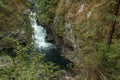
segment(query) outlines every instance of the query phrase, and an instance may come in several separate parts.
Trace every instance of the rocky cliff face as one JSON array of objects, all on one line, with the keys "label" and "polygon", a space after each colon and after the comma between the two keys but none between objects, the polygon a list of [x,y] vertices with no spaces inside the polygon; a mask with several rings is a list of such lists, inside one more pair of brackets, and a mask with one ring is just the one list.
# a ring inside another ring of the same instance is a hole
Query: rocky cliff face
[{"label": "rocky cliff face", "polygon": [[[61,1],[56,1],[58,2],[54,4],[54,3],[51,5],[52,4],[47,4],[52,6],[52,7],[48,8],[47,12],[45,12],[50,14],[46,14],[42,13],[37,15],[41,15],[40,16],[40,18],[38,18],[38,23],[46,28],[47,34],[48,34],[46,38],[47,41],[50,42],[54,43],[57,47],[57,48],[61,50],[62,53],[68,53],[74,50],[75,46],[75,40],[73,34],[73,30],[72,30],[70,21],[72,20],[68,19],[70,20],[66,20],[66,16],[67,14],[65,10],[66,9],[66,5],[67,3],[69,4],[69,1],[59,0]],[[43,17],[42,15],[48,16],[46,19],[46,20],[41,19],[41,17]],[[48,23],[47,20],[48,18],[50,20]],[[54,12],[53,12],[49,10],[54,10]],[[64,7],[63,9],[63,5],[65,5]],[[45,20],[47,22],[44,22],[44,21]],[[46,2],[44,1],[43,1],[44,3]],[[67,6],[69,7],[71,5]],[[42,4],[42,1],[41,2]],[[50,15],[51,14],[53,15]]]},{"label": "rocky cliff face", "polygon": [[[66,24],[66,31],[64,31],[68,34],[67,35],[66,37],[58,34],[56,33],[55,32],[55,26],[50,24],[43,24],[42,26],[45,28],[47,33],[46,40],[48,42],[55,44],[58,49],[61,50],[62,53],[66,53],[70,52],[74,50],[74,45],[75,47],[74,42],[74,38],[72,34],[72,30],[71,29],[67,29],[67,28],[69,24]],[[39,21],[37,21],[39,22],[37,23],[41,25]]]},{"label": "rocky cliff face", "polygon": [[[107,24],[104,22],[103,22],[106,17],[104,16],[107,14],[103,15],[104,13],[108,13],[103,9],[107,8],[107,5],[105,5],[105,1],[92,1],[80,0],[82,1],[76,0],[75,1],[69,0],[59,0],[55,9],[54,8],[55,13],[53,15],[51,19],[51,17],[49,18],[53,21],[47,23],[47,20],[46,23],[42,25],[45,26],[46,29],[48,34],[47,38],[47,42],[48,41],[55,43],[58,48],[64,53],[68,53],[74,51],[72,50],[77,49],[81,50],[85,45],[89,44],[88,38],[91,39],[95,40],[96,39],[95,35],[97,34],[95,33],[101,33],[100,37],[104,37],[105,39],[105,35],[103,34],[107,34],[107,30],[106,32],[108,26],[106,26],[103,28],[103,25],[100,30],[97,30],[101,28],[96,26],[99,26],[101,22],[102,23],[105,25]],[[53,13],[51,12],[49,11],[49,14]],[[95,20],[97,23],[99,24],[95,24]],[[39,22],[43,21],[41,20],[39,20]],[[87,52],[82,51],[85,53]],[[102,32],[102,29],[105,29],[103,30]],[[85,36],[87,37],[84,37]]]},{"label": "rocky cliff face", "polygon": [[[68,53],[74,51],[74,49],[76,46],[75,42],[75,38],[73,30],[72,23],[74,23],[74,21],[76,17],[75,15],[79,15],[79,11],[82,13],[84,8],[84,6],[83,4],[82,6],[79,1],[72,2],[68,0],[67,1],[62,0],[58,1],[57,6],[58,7],[54,9],[56,13],[52,14],[55,16],[52,16],[52,19],[50,18],[52,21],[47,23],[47,20],[46,23],[41,23],[42,20],[41,19],[39,20],[38,18],[38,23],[46,28],[47,32],[48,36],[47,34],[46,40],[49,42],[50,42],[54,43],[57,47],[58,48],[60,49],[62,53]],[[79,9],[80,5],[81,5],[82,9],[80,11]],[[82,4],[85,2],[83,1],[82,1]],[[49,14],[51,14],[50,12]]]}]

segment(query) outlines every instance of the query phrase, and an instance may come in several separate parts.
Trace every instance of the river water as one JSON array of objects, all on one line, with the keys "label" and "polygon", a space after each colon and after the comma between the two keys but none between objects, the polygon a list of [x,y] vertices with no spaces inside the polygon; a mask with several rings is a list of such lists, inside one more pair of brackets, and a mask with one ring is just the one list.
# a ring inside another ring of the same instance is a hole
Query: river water
[{"label": "river water", "polygon": [[54,44],[47,42],[46,41],[46,35],[47,37],[46,30],[42,26],[37,24],[36,17],[36,13],[32,12],[30,14],[30,19],[31,25],[34,31],[34,35],[33,33],[32,37],[34,40],[33,44],[35,48],[39,50],[40,52],[45,53],[45,61],[50,61],[58,65],[62,68],[64,69],[68,69],[67,68],[68,63],[72,63],[71,62],[62,56],[61,55],[60,51],[56,48]]},{"label": "river water", "polygon": [[36,13],[31,12],[30,15],[30,19],[33,30],[34,28],[34,33],[32,37],[34,40],[33,44],[34,44],[35,47],[41,49],[39,50],[43,49],[47,49],[52,48],[55,46],[53,44],[46,42],[46,35],[47,37],[46,31],[42,26],[37,24],[36,19]]}]

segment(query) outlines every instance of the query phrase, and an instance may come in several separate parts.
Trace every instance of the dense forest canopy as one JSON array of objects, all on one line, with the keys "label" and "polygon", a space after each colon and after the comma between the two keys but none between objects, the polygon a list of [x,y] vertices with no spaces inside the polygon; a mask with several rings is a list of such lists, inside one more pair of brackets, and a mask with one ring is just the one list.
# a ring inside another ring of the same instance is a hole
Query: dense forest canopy
[{"label": "dense forest canopy", "polygon": [[[0,0],[0,80],[120,80],[120,0],[8,0]],[[73,64],[68,64],[69,68],[68,70],[64,69],[61,69],[59,65],[55,65],[55,63],[51,62],[44,62],[45,55],[35,49],[31,43],[35,40],[32,37],[32,35],[35,34],[31,26],[30,19],[30,11],[34,11],[36,13],[37,23],[43,26],[46,30],[48,34],[47,39],[56,45],[60,51],[63,57],[69,60]]]}]

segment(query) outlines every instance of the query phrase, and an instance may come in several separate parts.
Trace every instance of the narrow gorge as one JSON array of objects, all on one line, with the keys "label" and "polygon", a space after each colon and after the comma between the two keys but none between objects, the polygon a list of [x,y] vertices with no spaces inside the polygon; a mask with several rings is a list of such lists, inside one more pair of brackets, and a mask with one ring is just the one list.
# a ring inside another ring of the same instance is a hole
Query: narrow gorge
[{"label": "narrow gorge", "polygon": [[120,0],[8,0],[0,0],[0,80],[120,80],[120,26]]}]

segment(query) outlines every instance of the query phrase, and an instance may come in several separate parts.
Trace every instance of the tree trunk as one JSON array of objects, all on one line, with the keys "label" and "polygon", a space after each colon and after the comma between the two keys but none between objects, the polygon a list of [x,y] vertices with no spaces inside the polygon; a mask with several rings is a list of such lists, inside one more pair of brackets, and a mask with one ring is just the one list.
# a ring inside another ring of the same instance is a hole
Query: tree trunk
[{"label": "tree trunk", "polygon": [[[107,40],[107,45],[110,47],[112,41],[112,37],[115,29],[116,24],[116,20],[114,20],[109,28]],[[116,17],[117,18],[119,11],[120,4],[120,0],[116,0],[115,9],[114,10],[114,14]]]}]

